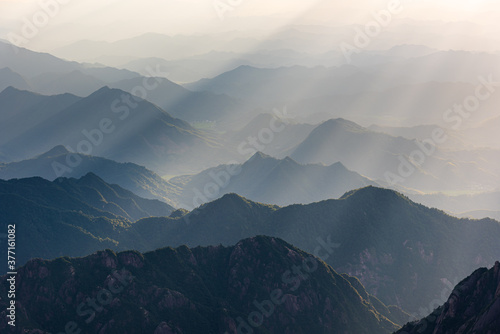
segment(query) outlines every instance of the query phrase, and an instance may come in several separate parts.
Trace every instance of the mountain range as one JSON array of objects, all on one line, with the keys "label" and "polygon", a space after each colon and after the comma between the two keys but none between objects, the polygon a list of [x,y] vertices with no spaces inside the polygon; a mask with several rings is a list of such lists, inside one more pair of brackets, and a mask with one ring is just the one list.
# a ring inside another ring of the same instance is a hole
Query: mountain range
[{"label": "mountain range", "polygon": [[141,235],[133,240],[147,242],[150,247],[159,247],[163,244],[192,246],[218,244],[234,244],[237,240],[254,235],[267,235],[279,237],[309,252],[317,251],[318,239],[334,248],[335,255],[324,260],[337,270],[358,277],[368,291],[388,305],[394,304],[412,312],[437,297],[443,289],[459,280],[481,265],[490,265],[499,257],[497,243],[500,233],[500,222],[484,219],[479,221],[455,218],[435,209],[430,209],[412,202],[397,192],[369,187],[344,195],[341,199],[324,201],[307,205],[293,205],[282,208],[252,202],[233,194],[226,195],[220,199],[204,205],[180,218],[152,218],[140,220],[130,229]]},{"label": "mountain range", "polygon": [[284,159],[276,159],[258,152],[243,164],[239,165],[223,165],[206,170],[194,176],[181,176],[170,179],[169,182],[179,187],[182,191],[177,201],[180,205],[191,209],[229,193],[236,193],[253,201],[281,205],[302,204],[320,201],[326,198],[338,198],[351,189],[361,188],[370,185],[376,185],[376,182],[349,170],[339,162],[329,166],[319,165],[301,165],[288,157]]},{"label": "mountain range", "polygon": [[[37,176],[52,181],[59,177],[74,178],[80,178],[89,173],[95,174],[108,183],[117,185],[136,194],[141,197],[151,199],[157,199],[169,204],[175,205],[174,201],[181,190],[176,186],[166,181],[157,174],[144,167],[131,163],[119,163],[115,161],[99,157],[70,152],[66,147],[60,145],[40,155],[33,158],[16,162],[6,163],[0,163],[0,179],[7,180],[17,178],[27,178]],[[73,161],[79,161],[79,165],[63,168]]]},{"label": "mountain range", "polygon": [[[498,152],[490,150],[471,150],[452,151],[439,148],[439,143],[446,140],[444,132],[423,141],[413,140],[372,131],[353,122],[343,119],[331,119],[319,125],[312,130],[304,141],[286,153],[293,159],[301,164],[320,163],[328,165],[340,161],[348,168],[370,178],[389,184],[412,188],[423,192],[463,189],[469,189],[478,184],[486,185],[496,181],[500,176],[497,162],[499,157]],[[483,161],[480,168],[476,162]]]},{"label": "mountain range", "polygon": [[[165,248],[143,254],[133,251],[115,253],[109,250],[101,251],[83,258],[61,258],[51,261],[33,260],[18,269],[17,280],[20,293],[17,299],[18,315],[17,326],[22,326],[25,333],[59,332],[70,327],[88,332],[139,333],[245,333],[254,331],[265,333],[331,333],[388,334],[399,328],[398,324],[406,315],[396,307],[387,307],[366,291],[356,278],[339,274],[320,260],[279,239],[267,237],[256,237],[240,241],[232,247]],[[0,331],[11,334],[13,327],[7,326],[6,303],[1,299]],[[2,283],[0,291],[3,296],[7,289]],[[51,304],[50,312],[39,311]],[[93,299],[97,304],[85,304]]]},{"label": "mountain range", "polygon": [[[75,100],[72,96],[62,96],[65,100],[69,99],[71,103],[56,111],[51,105],[35,105],[25,113],[37,111],[42,120],[24,125],[23,131],[13,131],[12,135],[6,136],[0,150],[9,162],[30,158],[48,151],[58,145],[64,145],[79,153],[101,156],[121,162],[134,162],[165,174],[189,164],[190,159],[217,155],[219,145],[213,135],[194,129],[186,122],[173,117],[152,103],[132,96],[124,91],[103,87],[87,97]],[[2,94],[7,104],[23,96],[37,96],[32,93],[8,89]],[[9,119],[9,124],[23,124],[25,114],[16,111]],[[60,98],[54,97],[55,102],[60,103]]]},{"label": "mountain range", "polygon": [[[129,211],[137,207],[128,208],[125,204],[107,204],[101,200],[76,205],[74,201],[56,203],[50,202],[59,191],[58,180],[51,182],[36,178],[6,181],[6,185],[22,183],[31,184],[32,193],[27,198],[7,192],[4,196],[2,215],[8,218],[5,224],[12,222],[30,227],[19,231],[18,240],[32,240],[33,248],[25,249],[20,263],[34,257],[52,258],[65,254],[80,256],[105,248],[120,250],[134,249],[147,252],[162,247],[187,245],[191,247],[219,244],[233,245],[242,239],[259,235],[266,235],[278,237],[316,255],[324,253],[318,245],[323,245],[333,253],[323,259],[336,270],[359,278],[368,291],[387,305],[397,305],[405,310],[412,312],[437,297],[442,290],[480,266],[490,265],[500,256],[496,241],[500,236],[500,222],[484,219],[480,221],[454,218],[440,211],[416,204],[394,191],[370,187],[348,193],[338,200],[329,200],[307,205],[293,205],[282,208],[253,202],[234,194],[225,195],[190,212],[179,210],[166,217],[146,218],[131,222],[119,208]],[[43,195],[41,183],[49,189],[55,188],[53,196]],[[104,184],[102,180],[91,174],[82,179]],[[83,195],[79,192],[73,196],[64,195],[69,199]],[[70,246],[65,244],[68,239],[74,240]],[[63,184],[77,182],[63,180]],[[70,194],[78,189],[69,188]]]},{"label": "mountain range", "polygon": [[[5,181],[0,180],[0,211],[2,219],[0,224],[5,231],[8,224],[16,224],[19,228],[16,238],[22,247],[17,253],[17,261],[21,264],[34,257],[53,258],[68,254],[72,256],[83,256],[100,249],[116,248],[117,242],[108,238],[143,217],[170,215],[175,209],[167,204],[157,200],[144,199],[116,185],[109,185],[95,175],[90,173],[79,179],[59,178],[51,182],[38,177]],[[0,253],[6,258],[6,247]]]},{"label": "mountain range", "polygon": [[111,67],[107,67],[96,65],[84,64],[72,61],[67,61],[47,53],[35,52],[22,47],[18,47],[6,42],[0,41],[0,68],[8,68],[28,80],[28,81],[41,75],[47,75],[47,73],[51,73],[57,76],[63,73],[70,73],[77,71],[105,82],[112,82],[132,78],[140,75],[127,70],[122,70]]}]

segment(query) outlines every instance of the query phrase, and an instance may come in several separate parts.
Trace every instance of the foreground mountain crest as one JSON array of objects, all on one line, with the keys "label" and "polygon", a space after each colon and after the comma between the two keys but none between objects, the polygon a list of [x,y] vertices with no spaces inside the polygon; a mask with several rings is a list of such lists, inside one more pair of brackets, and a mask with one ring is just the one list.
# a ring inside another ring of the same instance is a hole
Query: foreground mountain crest
[{"label": "foreground mountain crest", "polygon": [[[62,331],[69,321],[85,332],[130,333],[243,333],[250,331],[276,333],[332,333],[387,334],[399,328],[394,322],[402,312],[395,309],[389,309],[369,295],[359,283],[347,276],[341,276],[323,262],[279,239],[260,236],[244,240],[231,247],[163,248],[150,253],[101,251],[84,258],[60,258],[52,261],[32,260],[18,270],[17,278],[22,292],[18,298],[19,323],[29,334],[41,330],[55,333]],[[5,322],[5,311],[1,311],[0,327],[1,332],[10,333]],[[44,305],[52,305],[50,311],[40,312]],[[0,292],[3,296],[5,287],[1,285]],[[0,306],[5,310],[4,301],[0,301]]]},{"label": "foreground mountain crest", "polygon": [[500,262],[496,262],[492,269],[483,268],[479,269],[456,286],[448,300],[444,305],[437,308],[432,314],[421,320],[405,326],[396,334],[414,334],[418,333],[429,334],[433,333],[448,334],[499,333],[500,329]]}]

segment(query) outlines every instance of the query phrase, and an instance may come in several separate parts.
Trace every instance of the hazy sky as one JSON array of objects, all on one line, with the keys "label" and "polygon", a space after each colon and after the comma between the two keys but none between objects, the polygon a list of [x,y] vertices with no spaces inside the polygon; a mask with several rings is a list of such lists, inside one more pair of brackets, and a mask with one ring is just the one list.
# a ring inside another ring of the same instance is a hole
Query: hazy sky
[{"label": "hazy sky", "polygon": [[[58,3],[58,9],[30,43],[33,48],[44,49],[82,39],[105,40],[115,40],[138,35],[147,32],[158,32],[168,34],[186,34],[228,31],[235,30],[266,30],[275,29],[290,24],[312,24],[336,26],[351,23],[363,23],[370,19],[370,12],[387,8],[390,1],[368,0],[335,1],[307,0],[103,0],[39,0],[0,0],[0,38],[6,39],[9,33],[20,34],[26,21],[33,22],[35,16],[43,21],[43,6]],[[500,3],[496,0],[400,0],[404,10],[397,18],[410,18],[422,20],[469,21],[486,26],[487,31],[497,30],[497,23]],[[231,8],[221,16],[214,7],[216,3],[222,8]]]}]

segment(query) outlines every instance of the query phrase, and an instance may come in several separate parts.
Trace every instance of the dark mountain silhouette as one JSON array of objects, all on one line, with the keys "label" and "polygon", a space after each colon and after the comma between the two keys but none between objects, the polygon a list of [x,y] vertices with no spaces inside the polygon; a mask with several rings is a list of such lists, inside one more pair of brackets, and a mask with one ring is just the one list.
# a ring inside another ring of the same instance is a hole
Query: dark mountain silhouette
[{"label": "dark mountain silhouette", "polygon": [[496,241],[500,233],[500,223],[487,219],[479,221],[453,218],[440,211],[416,204],[396,192],[371,187],[345,194],[340,200],[331,200],[305,205],[294,205],[278,209],[273,206],[254,203],[233,194],[229,194],[216,201],[206,204],[186,215],[177,222],[169,218],[155,218],[140,220],[131,229],[148,237],[138,237],[137,241],[147,242],[150,247],[158,247],[164,243],[171,245],[208,245],[217,243],[232,244],[239,239],[254,235],[264,234],[279,237],[311,252],[317,248],[319,238],[327,239],[338,247],[326,262],[337,270],[358,277],[368,290],[387,304],[398,304],[408,311],[413,311],[435,299],[449,283],[461,278],[480,264],[489,265],[499,256]]},{"label": "dark mountain silhouette", "polygon": [[[79,179],[60,178],[52,182],[39,178],[15,179],[8,181],[0,180],[0,226],[7,231],[7,224],[15,224],[17,228],[16,240],[21,246],[16,255],[17,264],[22,264],[34,257],[53,258],[66,255],[71,256],[83,256],[104,248],[118,248],[118,242],[114,238],[133,222],[144,217],[169,215],[175,209],[161,201],[143,199],[116,185],[109,185],[95,175],[90,173]],[[0,251],[2,258],[7,258],[7,247]],[[3,262],[5,269],[7,263]]]},{"label": "dark mountain silhouette", "polygon": [[0,192],[6,197],[20,197],[40,205],[65,211],[82,211],[82,208],[86,208],[84,212],[92,217],[102,215],[110,218],[121,217],[133,221],[152,216],[169,216],[175,209],[162,201],[144,199],[116,185],[110,185],[93,173],[89,173],[79,179],[69,178],[59,178],[51,182],[38,177],[21,179],[14,179],[7,181],[0,180],[1,188]]},{"label": "dark mountain silhouette", "polygon": [[496,262],[493,268],[489,269],[485,268],[478,269],[471,275],[459,283],[454,289],[446,303],[436,309],[428,316],[418,321],[408,324],[395,334],[412,334],[416,333],[427,334],[435,333],[450,334],[454,334],[458,333],[462,334],[485,333],[494,334],[500,332],[500,263]]},{"label": "dark mountain silhouette", "polygon": [[[18,318],[16,328],[22,328],[28,333],[39,331],[57,332],[63,330],[68,322],[73,321],[84,331],[93,333],[99,331],[127,333],[239,333],[253,331],[263,331],[273,333],[331,333],[388,334],[400,327],[393,322],[403,313],[395,307],[388,308],[366,292],[355,278],[339,274],[323,262],[279,239],[266,237],[257,237],[240,241],[232,247],[165,248],[143,254],[133,251],[117,253],[107,250],[82,258],[61,258],[53,261],[33,260],[18,270]],[[82,313],[83,308],[78,306],[88,297],[102,302],[96,312]],[[0,301],[2,308],[0,326],[3,332],[10,333],[5,314],[6,301]],[[295,267],[308,269],[298,275],[290,271]],[[109,304],[103,298],[103,293],[111,294]],[[6,288],[3,284],[0,288],[3,296]],[[40,312],[49,306],[52,312]],[[83,316],[76,316],[77,308]],[[43,299],[38,291],[44,290]]]},{"label": "dark mountain silhouette", "polygon": [[[120,163],[107,159],[88,155],[78,154],[68,151],[65,147],[60,145],[43,154],[31,159],[4,164],[0,164],[0,179],[25,178],[37,176],[51,181],[60,176],[74,178],[79,178],[91,172],[97,175],[108,183],[112,184],[116,184],[123,188],[133,192],[141,197],[151,199],[158,199],[162,201],[174,205],[173,199],[175,199],[180,191],[178,187],[166,181],[158,175],[144,167],[131,163]],[[81,159],[78,165],[67,169],[59,170],[58,167],[66,165],[74,159]]]},{"label": "dark mountain silhouette", "polygon": [[[451,217],[440,211],[415,204],[405,197],[393,191],[370,187],[348,193],[338,200],[331,200],[305,205],[293,205],[282,208],[253,202],[234,194],[228,194],[191,212],[176,212],[170,217],[145,218],[131,224],[115,215],[122,211],[100,212],[112,208],[129,210],[120,205],[107,204],[98,199],[89,206],[90,199],[83,204],[79,201],[67,206],[64,202],[46,205],[50,198],[73,198],[56,192],[50,197],[40,194],[43,188],[33,187],[31,197],[26,199],[16,194],[15,187],[6,192],[2,216],[7,217],[5,224],[17,222],[20,227],[38,222],[37,228],[19,228],[28,236],[44,242],[57,240],[64,234],[40,232],[33,236],[34,231],[50,230],[61,225],[79,229],[73,232],[88,238],[91,234],[94,243],[80,247],[75,243],[75,250],[68,250],[64,243],[55,247],[57,252],[40,251],[47,247],[25,249],[25,259],[40,256],[51,259],[55,253],[81,256],[82,252],[99,250],[104,240],[112,243],[115,250],[135,249],[145,251],[167,246],[192,246],[220,244],[231,245],[244,238],[260,235],[267,235],[279,237],[310,252],[319,252],[318,245],[326,245],[333,254],[324,260],[337,270],[358,277],[368,291],[388,305],[397,305],[411,312],[435,299],[453,282],[464,277],[475,268],[492,264],[500,256],[497,241],[500,236],[500,222],[486,219],[478,221]],[[51,189],[58,184],[33,178]],[[27,179],[7,182],[31,182]],[[68,215],[79,217],[72,219],[68,221]],[[92,223],[104,220],[101,224]],[[130,210],[136,210],[134,205]]]}]

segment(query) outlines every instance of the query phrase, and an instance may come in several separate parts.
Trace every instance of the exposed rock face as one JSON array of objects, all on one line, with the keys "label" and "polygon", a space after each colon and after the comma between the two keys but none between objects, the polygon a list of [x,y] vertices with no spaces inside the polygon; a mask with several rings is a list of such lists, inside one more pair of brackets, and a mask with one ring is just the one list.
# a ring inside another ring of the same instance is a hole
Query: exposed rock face
[{"label": "exposed rock face", "polygon": [[404,326],[397,334],[493,334],[500,333],[500,263],[496,262],[495,266],[489,270],[485,268],[479,269],[456,286],[448,300],[444,305],[438,308],[429,316],[419,321]]},{"label": "exposed rock face", "polygon": [[[166,248],[145,254],[129,251],[117,254],[108,250],[82,258],[62,258],[51,261],[33,260],[17,271],[17,316],[15,330],[7,324],[6,312],[7,300],[0,300],[0,333],[80,333],[119,333],[123,334],[140,333],[171,334],[192,333],[234,334],[239,333],[338,333],[381,334],[394,332],[399,327],[392,320],[399,316],[369,295],[355,278],[338,274],[323,262],[279,239],[267,237],[257,237],[241,241],[235,246],[227,248],[221,246],[189,249],[185,245],[176,249]],[[6,296],[7,285],[1,284],[0,296]],[[1,277],[2,282],[6,282],[6,277]]]}]

